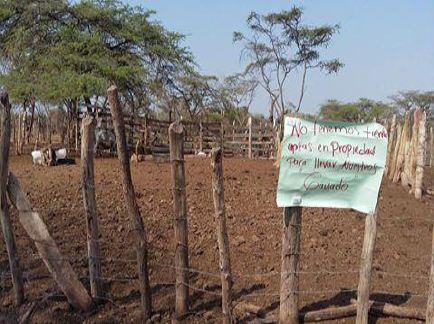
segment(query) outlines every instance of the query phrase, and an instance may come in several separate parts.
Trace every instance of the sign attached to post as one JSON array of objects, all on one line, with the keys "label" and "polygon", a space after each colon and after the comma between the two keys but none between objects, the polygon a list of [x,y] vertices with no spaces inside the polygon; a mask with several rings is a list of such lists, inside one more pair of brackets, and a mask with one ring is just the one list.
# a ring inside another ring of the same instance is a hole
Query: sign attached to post
[{"label": "sign attached to post", "polygon": [[375,123],[357,124],[338,122],[309,121],[298,118],[286,117],[285,120],[277,195],[277,206],[282,207],[292,207],[296,206],[315,207],[350,208],[366,213],[374,212],[376,205],[386,159],[388,138],[386,129],[382,125]]}]

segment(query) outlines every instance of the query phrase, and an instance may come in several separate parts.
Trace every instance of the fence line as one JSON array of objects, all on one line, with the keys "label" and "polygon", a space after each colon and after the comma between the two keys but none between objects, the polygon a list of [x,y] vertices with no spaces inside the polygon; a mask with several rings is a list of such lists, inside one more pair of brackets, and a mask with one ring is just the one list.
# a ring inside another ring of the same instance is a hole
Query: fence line
[{"label": "fence line", "polygon": [[[276,271],[256,273],[233,273],[233,278],[269,277],[291,274],[295,274],[316,275],[320,274],[327,275],[333,275],[354,274],[359,273],[359,269],[352,269],[348,270],[333,270],[311,271],[283,272]],[[220,272],[209,272],[189,267],[190,268],[178,268],[169,264],[157,262],[150,262],[151,265],[162,268],[167,268],[177,270],[181,270],[217,278],[221,276]],[[429,278],[429,275],[414,274],[389,272],[386,271],[373,269],[373,272],[383,275],[388,276],[418,279],[425,279]],[[100,257],[99,260],[107,262],[114,262],[135,263],[137,259],[124,259]],[[58,261],[87,261],[89,257],[78,257],[56,258],[48,258],[49,260]],[[32,254],[25,257],[31,257],[35,259],[40,259],[39,254]],[[0,252],[1,255],[7,255],[7,252]]]}]

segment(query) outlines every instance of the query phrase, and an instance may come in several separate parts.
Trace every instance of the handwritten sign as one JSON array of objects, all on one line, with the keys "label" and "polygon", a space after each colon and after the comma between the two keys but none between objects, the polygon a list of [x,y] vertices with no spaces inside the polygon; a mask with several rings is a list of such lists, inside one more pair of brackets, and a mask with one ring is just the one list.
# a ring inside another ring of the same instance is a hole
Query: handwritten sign
[{"label": "handwritten sign", "polygon": [[277,196],[277,206],[282,207],[302,206],[314,207],[351,208],[366,213],[370,213],[374,211],[383,174],[387,150],[387,131],[382,125],[375,123],[357,124],[338,122],[308,121],[297,118],[286,117],[285,121]]}]

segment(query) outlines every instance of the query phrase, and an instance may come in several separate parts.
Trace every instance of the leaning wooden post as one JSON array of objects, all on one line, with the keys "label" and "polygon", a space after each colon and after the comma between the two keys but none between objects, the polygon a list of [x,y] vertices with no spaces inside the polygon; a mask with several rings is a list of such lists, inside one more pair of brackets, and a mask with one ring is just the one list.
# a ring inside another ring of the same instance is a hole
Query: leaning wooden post
[{"label": "leaning wooden post", "polygon": [[252,159],[253,155],[252,148],[252,117],[249,117],[248,122],[248,155],[249,159]]},{"label": "leaning wooden post", "polygon": [[364,239],[361,258],[361,263],[359,275],[358,293],[357,300],[357,311],[356,324],[368,324],[369,302],[370,288],[374,249],[375,245],[377,228],[378,205],[373,213],[366,215]]},{"label": "leaning wooden post", "polygon": [[230,258],[229,243],[226,224],[225,210],[224,189],[223,167],[222,163],[223,153],[220,147],[211,151],[211,163],[213,170],[212,181],[213,197],[215,212],[215,217],[217,225],[217,234],[219,251],[220,267],[222,287],[222,310],[225,324],[233,323],[234,321],[232,314],[232,287],[233,283],[232,279]]},{"label": "leaning wooden post", "polygon": [[432,235],[432,251],[430,276],[429,281],[429,285],[428,298],[426,312],[426,323],[434,323],[434,228],[433,226]]},{"label": "leaning wooden post", "polygon": [[101,273],[100,250],[98,240],[98,226],[96,202],[95,192],[94,169],[94,153],[95,131],[95,122],[94,118],[90,116],[86,116],[82,121],[81,138],[81,170],[82,190],[83,200],[86,218],[87,230],[87,237],[88,259],[91,293],[93,298],[102,296],[102,289],[100,281]]},{"label": "leaning wooden post", "polygon": [[169,130],[170,152],[170,157],[172,165],[173,189],[174,215],[174,227],[176,248],[175,253],[176,281],[176,296],[175,315],[176,319],[181,319],[188,311],[189,288],[188,287],[189,282],[188,242],[187,215],[185,181],[184,158],[184,151],[183,147],[184,137],[184,127],[178,120],[170,125]]},{"label": "leaning wooden post", "polygon": [[299,322],[299,312],[298,308],[299,300],[299,267],[300,245],[302,211],[302,207],[285,207],[283,213],[282,249],[281,256],[281,272],[280,295],[280,316],[279,314],[280,323],[294,324]]},{"label": "leaning wooden post", "polygon": [[107,91],[108,98],[116,137],[118,157],[121,165],[123,180],[123,191],[125,198],[128,212],[130,220],[134,227],[137,262],[142,305],[145,319],[151,318],[152,309],[151,298],[151,290],[149,282],[148,270],[148,266],[147,262],[148,258],[147,241],[145,229],[136,200],[131,174],[130,165],[128,156],[124,120],[121,105],[118,96],[118,91],[116,86],[111,86]]},{"label": "leaning wooden post", "polygon": [[26,195],[21,188],[18,180],[13,173],[9,173],[8,183],[7,188],[8,192],[8,196],[13,205],[18,209],[19,215],[19,220],[24,229],[33,241],[43,261],[59,286],[67,298],[70,304],[84,311],[88,311],[92,304],[92,300],[74,272],[70,264],[60,252],[38,212],[32,210],[32,206]]},{"label": "leaning wooden post", "polygon": [[11,126],[11,116],[10,112],[11,108],[7,92],[4,92],[0,94],[1,119],[0,132],[0,219],[9,261],[10,268],[14,292],[16,305],[21,305],[24,300],[24,290],[21,270],[19,264],[19,256],[17,251],[13,229],[9,215],[9,212],[7,198],[7,190],[8,168],[10,144]]}]

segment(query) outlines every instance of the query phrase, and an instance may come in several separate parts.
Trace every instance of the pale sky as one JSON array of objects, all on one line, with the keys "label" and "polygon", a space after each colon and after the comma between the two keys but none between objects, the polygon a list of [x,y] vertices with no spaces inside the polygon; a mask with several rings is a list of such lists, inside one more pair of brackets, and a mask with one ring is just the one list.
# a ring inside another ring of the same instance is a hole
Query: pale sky
[{"label": "pale sky", "polygon": [[[181,0],[123,0],[129,3],[158,11],[154,18],[162,23],[167,29],[188,35],[185,44],[189,47],[195,56],[202,73],[223,77],[243,70],[244,65],[239,59],[241,46],[232,44],[232,35],[234,31],[246,31],[245,21],[250,12],[269,13],[291,8],[295,4],[304,7],[306,22],[311,25],[326,24],[340,24],[341,30],[324,54],[324,58],[339,58],[346,66],[336,75],[326,76],[317,71],[308,75],[306,93],[302,110],[309,112],[317,111],[320,104],[331,97],[343,101],[352,101],[362,97],[387,101],[389,96],[400,90],[434,90],[434,1],[430,0],[346,0],[307,0],[303,1],[263,0]],[[258,93],[252,105],[252,111],[266,113],[269,105],[268,97],[263,93]],[[294,102],[299,94],[300,80],[295,76],[291,81],[287,95]]]}]

